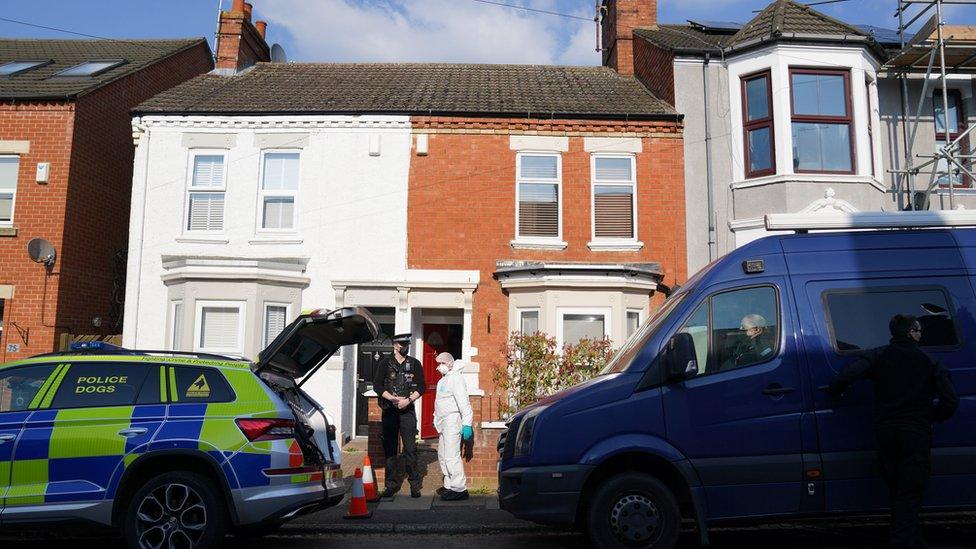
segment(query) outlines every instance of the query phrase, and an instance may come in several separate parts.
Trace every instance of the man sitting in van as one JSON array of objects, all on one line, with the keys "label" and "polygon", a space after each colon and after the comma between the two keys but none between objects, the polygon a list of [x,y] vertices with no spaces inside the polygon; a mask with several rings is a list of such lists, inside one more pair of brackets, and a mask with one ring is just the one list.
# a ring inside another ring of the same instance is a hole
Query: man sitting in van
[{"label": "man sitting in van", "polygon": [[863,357],[846,366],[837,379],[828,387],[828,393],[835,399],[840,399],[848,387],[859,379],[870,379],[874,385],[874,421],[881,476],[889,490],[891,513],[890,547],[905,548],[926,547],[918,521],[918,515],[930,473],[932,424],[950,419],[958,406],[959,400],[946,369],[919,348],[918,343],[922,336],[922,326],[915,317],[901,314],[893,316],[888,325],[892,338],[889,345],[867,352]]},{"label": "man sitting in van", "polygon": [[744,337],[738,341],[722,364],[722,370],[728,370],[764,361],[772,355],[774,344],[769,340],[767,320],[761,315],[757,314],[748,314],[741,319],[740,329]]}]

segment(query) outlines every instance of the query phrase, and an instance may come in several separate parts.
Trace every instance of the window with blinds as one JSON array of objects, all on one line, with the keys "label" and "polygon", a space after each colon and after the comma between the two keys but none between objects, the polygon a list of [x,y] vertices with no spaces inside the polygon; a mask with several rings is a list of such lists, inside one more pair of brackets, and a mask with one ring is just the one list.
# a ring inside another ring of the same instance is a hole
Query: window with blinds
[{"label": "window with blinds", "polygon": [[222,231],[224,227],[225,185],[225,157],[221,154],[197,154],[192,157],[192,166],[188,191],[188,208],[186,230],[190,232]]},{"label": "window with blinds", "polygon": [[183,312],[183,305],[182,301],[173,301],[173,307],[171,350],[181,350],[182,344]]},{"label": "window with blinds", "polygon": [[560,238],[559,202],[560,198],[560,159],[558,155],[526,154],[518,156],[518,183],[517,236],[533,238]]},{"label": "window with blinds", "polygon": [[635,174],[633,157],[594,157],[593,166],[593,186],[594,238],[627,239],[636,238],[634,218],[635,208]]},{"label": "window with blinds", "polygon": [[12,224],[19,166],[19,156],[0,156],[0,225],[8,225]]},{"label": "window with blinds", "polygon": [[202,305],[199,311],[199,330],[197,340],[197,351],[205,351],[241,354],[242,348],[241,334],[242,310],[239,305]]},{"label": "window with blinds", "polygon": [[260,192],[262,207],[260,225],[261,229],[276,230],[292,230],[295,225],[295,209],[299,180],[299,163],[300,155],[296,152],[276,152],[264,154]]},{"label": "window with blinds", "polygon": [[265,315],[264,346],[268,347],[279,334],[284,330],[287,320],[287,306],[281,305],[266,305],[265,310]]}]

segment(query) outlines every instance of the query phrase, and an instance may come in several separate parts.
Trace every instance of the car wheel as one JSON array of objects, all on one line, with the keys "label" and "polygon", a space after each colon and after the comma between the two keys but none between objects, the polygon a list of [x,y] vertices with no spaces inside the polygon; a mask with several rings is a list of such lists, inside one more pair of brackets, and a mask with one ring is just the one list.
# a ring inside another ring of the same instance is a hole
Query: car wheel
[{"label": "car wheel", "polygon": [[204,476],[190,472],[180,471],[162,474],[152,478],[135,492],[126,512],[123,528],[127,544],[132,548],[149,549],[179,547],[202,549],[218,546],[226,533],[227,525],[225,505],[216,486]]},{"label": "car wheel", "polygon": [[588,512],[586,529],[594,546],[607,549],[634,548],[671,549],[676,545],[680,533],[681,519],[678,503],[668,487],[652,476],[636,473],[626,473],[608,479],[594,494]]}]

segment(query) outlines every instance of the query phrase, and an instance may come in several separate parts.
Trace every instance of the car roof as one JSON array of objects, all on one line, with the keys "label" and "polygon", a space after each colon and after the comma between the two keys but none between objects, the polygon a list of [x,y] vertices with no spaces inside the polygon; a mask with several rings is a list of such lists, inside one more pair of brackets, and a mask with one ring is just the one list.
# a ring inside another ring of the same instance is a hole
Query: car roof
[{"label": "car roof", "polygon": [[222,368],[248,369],[252,365],[249,361],[230,358],[222,359],[212,355],[212,358],[200,358],[189,355],[181,356],[167,355],[163,352],[148,354],[136,354],[68,352],[46,354],[2,364],[0,364],[0,370],[25,365],[69,362],[73,363],[88,362],[139,363],[160,364]]}]

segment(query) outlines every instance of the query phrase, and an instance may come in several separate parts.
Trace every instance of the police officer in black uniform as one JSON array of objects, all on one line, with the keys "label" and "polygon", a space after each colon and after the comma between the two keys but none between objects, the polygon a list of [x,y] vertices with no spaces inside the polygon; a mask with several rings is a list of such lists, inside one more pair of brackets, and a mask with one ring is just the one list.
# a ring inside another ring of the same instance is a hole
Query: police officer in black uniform
[{"label": "police officer in black uniform", "polygon": [[[416,359],[407,355],[411,334],[399,334],[393,337],[393,354],[387,357],[379,364],[374,381],[374,390],[377,394],[382,412],[382,440],[386,462],[386,476],[383,497],[391,497],[398,492],[402,484],[404,469],[408,477],[413,498],[421,497],[421,478],[416,454],[417,418],[414,402],[425,392],[425,382],[422,364]],[[398,435],[402,442],[402,453],[398,454]]]},{"label": "police officer in black uniform", "polygon": [[891,513],[891,526],[889,547],[906,548],[926,547],[918,521],[918,515],[930,473],[932,425],[935,420],[941,422],[950,418],[958,406],[959,400],[946,369],[919,348],[918,342],[921,338],[921,326],[914,316],[896,315],[888,322],[892,338],[889,345],[867,352],[863,357],[845,367],[838,378],[827,389],[834,399],[841,398],[845,390],[858,379],[870,379],[874,385],[874,421],[881,475],[889,490]]}]

